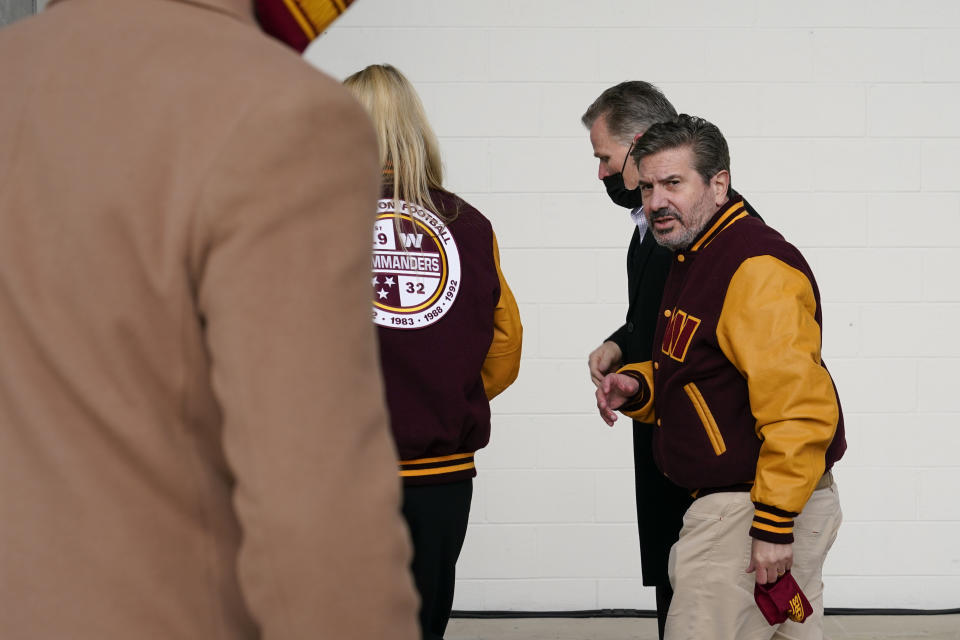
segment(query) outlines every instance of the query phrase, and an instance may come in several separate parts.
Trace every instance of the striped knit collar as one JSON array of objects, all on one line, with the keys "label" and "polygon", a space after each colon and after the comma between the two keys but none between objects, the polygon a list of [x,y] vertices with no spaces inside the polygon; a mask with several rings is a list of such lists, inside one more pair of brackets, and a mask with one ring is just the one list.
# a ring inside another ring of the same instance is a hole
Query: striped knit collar
[{"label": "striped knit collar", "polygon": [[737,221],[749,215],[742,196],[731,189],[729,201],[719,209],[707,223],[699,236],[694,240],[686,251],[693,253],[700,251],[710,244],[713,240]]}]

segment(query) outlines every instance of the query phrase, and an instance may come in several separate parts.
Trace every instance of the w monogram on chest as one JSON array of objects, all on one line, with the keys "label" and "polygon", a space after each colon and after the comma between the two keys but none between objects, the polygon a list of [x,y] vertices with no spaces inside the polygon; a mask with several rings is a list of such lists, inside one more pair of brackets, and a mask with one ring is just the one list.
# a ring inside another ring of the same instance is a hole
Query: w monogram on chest
[{"label": "w monogram on chest", "polygon": [[661,348],[662,353],[679,362],[684,362],[690,345],[702,322],[699,318],[693,316],[682,310],[678,309],[673,311],[665,311],[669,318],[663,337]]}]

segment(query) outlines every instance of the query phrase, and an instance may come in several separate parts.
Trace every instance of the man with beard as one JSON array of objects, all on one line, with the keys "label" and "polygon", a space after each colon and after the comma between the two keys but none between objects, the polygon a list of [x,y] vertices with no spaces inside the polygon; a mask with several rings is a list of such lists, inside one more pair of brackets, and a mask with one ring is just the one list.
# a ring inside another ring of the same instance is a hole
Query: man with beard
[{"label": "man with beard", "polygon": [[[766,640],[770,638],[822,638],[822,566],[840,525],[841,512],[831,470],[846,448],[838,395],[820,354],[822,325],[819,292],[811,270],[798,250],[758,219],[748,215],[743,198],[730,187],[729,150],[718,128],[703,119],[682,115],[677,120],[651,126],[631,154],[637,165],[645,215],[658,243],[673,253],[650,361],[629,364],[604,378],[595,394],[602,418],[612,426],[618,409],[634,419],[656,422],[652,447],[658,465],[668,477],[697,497],[684,516],[683,528],[670,553],[670,578],[675,592],[665,628],[669,640],[690,640],[708,637]],[[790,619],[781,622],[762,602],[774,590],[789,603]]]},{"label": "man with beard", "polygon": [[0,638],[219,640],[337,638],[418,639],[408,539],[400,514],[400,494],[369,309],[370,237],[380,181],[377,142],[366,114],[338,83],[315,70],[258,26],[254,5],[267,30],[299,50],[338,12],[332,0],[54,0],[44,13],[0,30],[0,59],[30,61],[0,68],[0,175],[6,176],[0,197],[0,336]]}]

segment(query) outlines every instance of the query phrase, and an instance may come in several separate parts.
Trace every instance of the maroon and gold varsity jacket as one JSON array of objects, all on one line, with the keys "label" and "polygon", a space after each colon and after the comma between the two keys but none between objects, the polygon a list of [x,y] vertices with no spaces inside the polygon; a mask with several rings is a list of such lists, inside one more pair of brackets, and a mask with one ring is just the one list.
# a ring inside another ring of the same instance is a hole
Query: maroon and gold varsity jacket
[{"label": "maroon and gold varsity jacket", "polygon": [[640,390],[621,410],[630,417],[655,424],[654,449],[658,465],[672,481],[695,492],[737,487],[750,489],[756,510],[750,536],[772,542],[793,542],[793,519],[800,513],[820,479],[842,455],[846,447],[840,402],[833,382],[821,358],[821,313],[819,292],[812,272],[799,251],[773,229],[746,213],[742,197],[734,196],[710,221],[688,249],[676,251],[666,286],[654,343],[653,361],[625,366],[621,372],[640,380]]},{"label": "maroon and gold varsity jacket", "polygon": [[452,193],[432,190],[430,195],[445,217],[456,216],[449,225],[433,212],[392,198],[392,187],[385,188],[378,209],[373,241],[373,319],[377,325],[390,419],[400,458],[400,475],[406,485],[443,483],[475,477],[474,453],[488,443],[490,431],[489,400],[507,388],[518,376],[523,331],[517,305],[500,269],[498,248],[492,226],[481,213]]}]

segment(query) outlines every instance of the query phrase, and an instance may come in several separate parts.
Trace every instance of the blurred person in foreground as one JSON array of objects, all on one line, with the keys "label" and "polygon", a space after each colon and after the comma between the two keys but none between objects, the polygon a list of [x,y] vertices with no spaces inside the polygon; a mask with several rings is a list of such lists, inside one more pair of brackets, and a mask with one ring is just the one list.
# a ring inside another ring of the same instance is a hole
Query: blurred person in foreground
[{"label": "blurred person in foreground", "polygon": [[410,547],[399,510],[400,498],[368,305],[369,233],[378,186],[376,141],[365,113],[339,84],[310,67],[290,48],[264,34],[298,34],[288,42],[299,51],[336,11],[332,3],[306,0],[283,22],[288,3],[241,0],[54,0],[43,14],[0,31],[0,59],[27,61],[0,68],[0,172],[5,178],[0,201],[0,341],[0,638],[161,638],[165,640],[345,638],[416,638],[416,596],[408,570]]},{"label": "blurred person in foreground", "polygon": [[[778,233],[747,212],[743,198],[731,188],[729,150],[719,128],[702,119],[681,114],[676,120],[651,126],[630,155],[637,165],[645,215],[657,242],[674,253],[656,329],[652,360],[628,365],[604,377],[595,395],[602,418],[612,426],[617,408],[630,417],[654,423],[653,455],[664,474],[697,497],[684,516],[683,527],[670,553],[669,571],[674,593],[664,632],[667,640],[721,639],[822,638],[823,608],[822,566],[842,520],[839,500],[831,469],[846,449],[841,407],[835,386],[821,358],[822,317],[818,286],[804,257]],[[807,594],[809,611],[793,609],[791,619],[775,625],[760,607],[760,593],[781,583]]]},{"label": "blurred person in foreground", "polygon": [[496,237],[489,221],[468,203],[444,188],[438,144],[413,86],[401,72],[389,65],[372,65],[346,78],[345,85],[369,111],[378,135],[383,182],[373,237],[372,317],[377,324],[390,419],[399,451],[399,474],[404,484],[403,511],[415,545],[412,570],[421,599],[420,621],[424,640],[442,638],[450,616],[454,594],[455,568],[467,529],[475,469],[474,453],[488,443],[490,432],[490,400],[508,387],[519,375],[522,329],[517,305],[501,271]]}]

